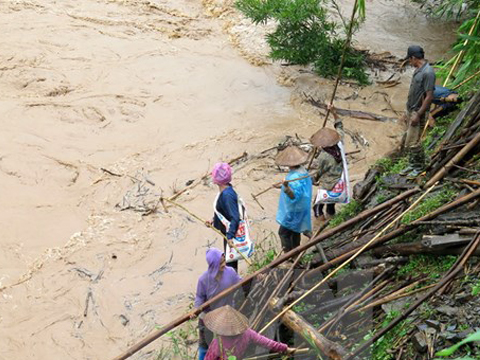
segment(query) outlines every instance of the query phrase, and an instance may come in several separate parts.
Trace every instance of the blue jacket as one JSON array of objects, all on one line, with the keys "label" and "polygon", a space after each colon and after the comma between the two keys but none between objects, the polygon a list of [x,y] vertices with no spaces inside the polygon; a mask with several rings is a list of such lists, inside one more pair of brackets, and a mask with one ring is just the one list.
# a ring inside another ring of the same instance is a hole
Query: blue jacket
[{"label": "blue jacket", "polygon": [[[282,185],[276,220],[282,226],[290,230],[298,233],[302,233],[306,231],[311,231],[312,227],[311,220],[312,186],[312,181],[311,177],[309,177],[301,180],[290,182],[289,185],[294,194],[294,199],[290,199],[284,190],[284,186]],[[304,169],[290,171],[285,180],[290,180],[309,175]]]},{"label": "blue jacket", "polygon": [[225,227],[215,213],[214,217],[214,227],[223,233],[229,239],[234,238],[239,225],[240,220],[240,216],[238,206],[238,197],[236,193],[230,184],[226,189],[222,191],[218,199],[216,207],[217,211],[223,215],[230,223],[228,234]]}]

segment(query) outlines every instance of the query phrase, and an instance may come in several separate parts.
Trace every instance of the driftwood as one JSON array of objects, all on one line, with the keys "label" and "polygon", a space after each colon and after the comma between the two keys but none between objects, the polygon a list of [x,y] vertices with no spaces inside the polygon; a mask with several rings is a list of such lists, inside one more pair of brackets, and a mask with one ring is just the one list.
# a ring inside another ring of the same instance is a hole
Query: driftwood
[{"label": "driftwood", "polygon": [[[336,360],[341,360],[347,355],[347,351],[343,347],[336,343],[329,340],[317,332],[314,327],[310,324],[301,316],[291,310],[286,311],[280,319],[286,326],[309,342],[313,342],[320,350],[330,358]],[[270,308],[275,308],[277,300],[275,297],[270,303]]]},{"label": "driftwood", "polygon": [[[395,122],[398,119],[394,118],[391,118],[376,114],[369,112],[362,111],[356,110],[350,110],[346,109],[336,108],[336,111],[338,115],[346,116],[365,120],[378,121],[384,122],[389,121]],[[325,104],[310,97],[307,100],[310,104],[316,107],[324,110],[328,110],[328,106]]]}]

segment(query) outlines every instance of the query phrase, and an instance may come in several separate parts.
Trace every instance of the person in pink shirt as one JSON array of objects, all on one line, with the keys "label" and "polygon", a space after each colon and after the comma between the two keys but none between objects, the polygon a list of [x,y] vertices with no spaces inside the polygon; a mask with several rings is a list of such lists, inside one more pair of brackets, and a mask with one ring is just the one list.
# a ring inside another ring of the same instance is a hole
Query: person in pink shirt
[{"label": "person in pink shirt", "polygon": [[205,315],[204,322],[206,327],[215,334],[217,335],[210,345],[206,355],[205,360],[221,360],[226,359],[230,356],[235,356],[237,360],[242,360],[247,350],[255,346],[260,346],[268,349],[274,352],[291,354],[295,352],[296,348],[290,348],[285,344],[271,340],[259,334],[248,327],[248,320],[245,316],[228,305],[226,305],[212,311]]}]

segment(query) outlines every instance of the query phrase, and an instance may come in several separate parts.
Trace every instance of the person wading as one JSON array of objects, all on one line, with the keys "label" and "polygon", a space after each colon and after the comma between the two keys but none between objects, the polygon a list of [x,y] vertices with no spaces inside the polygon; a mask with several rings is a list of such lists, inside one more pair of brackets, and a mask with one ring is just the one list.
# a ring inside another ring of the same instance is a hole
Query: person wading
[{"label": "person wading", "polygon": [[[311,139],[312,144],[320,150],[318,155],[313,162],[312,167],[318,171],[314,177],[314,182],[319,188],[330,192],[340,180],[344,171],[343,167],[342,156],[338,143],[344,139],[344,133],[342,120],[338,116],[334,106],[328,106],[335,120],[334,126],[336,130],[323,128],[313,135]],[[320,221],[324,222],[335,215],[335,203],[329,203],[325,201],[317,196],[314,207],[314,214]],[[326,203],[326,216],[323,210]]]},{"label": "person wading", "polygon": [[[240,222],[240,217],[238,201],[238,196],[231,184],[232,176],[232,170],[229,164],[225,163],[217,163],[212,170],[212,175],[213,181],[219,188],[219,194],[214,205],[215,209],[217,213],[214,213],[213,221],[210,223],[230,240],[234,238]],[[229,266],[238,271],[238,261],[229,261]],[[227,242],[224,238],[224,251],[227,252]],[[223,223],[229,223],[228,228]]]},{"label": "person wading", "polygon": [[413,74],[409,90],[408,99],[406,105],[406,112],[405,117],[408,127],[406,134],[404,146],[409,156],[409,162],[417,174],[421,171],[425,163],[425,156],[421,142],[421,136],[427,120],[431,104],[434,98],[434,92],[436,77],[433,69],[424,57],[424,51],[420,46],[414,45],[408,48],[406,60],[408,59],[410,64],[416,68]]},{"label": "person wading", "polygon": [[[301,233],[310,234],[312,228],[310,211],[312,198],[312,181],[303,165],[307,160],[308,154],[296,146],[289,146],[279,153],[275,160],[276,164],[280,166],[287,166],[290,170],[285,180],[281,186],[281,191],[276,218],[277,222],[280,224],[279,233],[283,250],[287,252],[300,245],[300,239]],[[293,181],[289,181],[303,177],[304,179]]]},{"label": "person wading", "polygon": [[248,320],[245,316],[228,305],[226,305],[210,312],[204,317],[205,326],[212,332],[217,335],[211,344],[206,355],[205,360],[224,360],[232,356],[237,360],[243,359],[247,350],[252,349],[257,345],[275,352],[280,353],[292,354],[297,350],[294,348],[290,348],[285,344],[271,340],[261,335],[248,327]]},{"label": "person wading", "polygon": [[[241,281],[241,278],[234,269],[226,265],[224,253],[217,249],[212,248],[207,250],[206,254],[206,258],[208,265],[208,270],[201,275],[198,281],[195,301],[194,306],[198,307],[224,290]],[[199,335],[199,360],[203,360],[210,344],[213,338],[213,334],[206,328],[203,319],[204,314],[215,309],[227,305],[233,305],[233,299],[234,293],[232,292],[208,307],[200,316],[198,321]]]}]

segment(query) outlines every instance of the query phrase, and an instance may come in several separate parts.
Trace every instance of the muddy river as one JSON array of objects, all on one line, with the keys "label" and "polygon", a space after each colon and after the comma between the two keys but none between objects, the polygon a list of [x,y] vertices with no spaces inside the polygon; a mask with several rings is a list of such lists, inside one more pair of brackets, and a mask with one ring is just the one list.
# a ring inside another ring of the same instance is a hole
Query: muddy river
[{"label": "muddy river", "polygon": [[[255,27],[233,10],[231,1],[169,0],[138,1],[134,0],[8,0],[0,2],[0,124],[0,229],[0,359],[110,359],[151,332],[157,324],[162,324],[183,313],[192,301],[198,275],[205,269],[204,253],[208,245],[221,246],[217,236],[181,210],[159,211],[146,217],[137,212],[139,193],[148,188],[150,198],[184,188],[186,182],[202,177],[216,161],[232,159],[246,151],[254,155],[281,142],[287,134],[308,138],[322,123],[317,111],[300,101],[303,93],[325,100],[332,90],[332,82],[316,78],[310,73],[272,63],[266,58],[267,49],[262,35],[267,28]],[[427,19],[405,0],[367,2],[367,22],[355,38],[356,46],[403,57],[409,43],[423,44],[430,60],[442,58],[454,37],[454,26]],[[267,158],[241,165],[234,174],[234,185],[248,203],[256,238],[278,246],[274,219],[278,194],[274,190],[262,196],[263,211],[249,196],[281,178]],[[350,135],[346,143],[347,150],[362,150],[351,158],[351,181],[358,181],[370,164],[396,146],[403,131],[395,122],[382,123],[346,118],[344,124]],[[342,84],[338,92],[337,107],[370,111],[394,118],[403,109],[411,70],[396,75],[402,83],[389,89],[374,85],[361,89]],[[216,188],[207,181],[184,193],[178,201],[203,218],[211,217]],[[152,358],[147,352],[158,348],[157,342],[136,358]],[[145,180],[149,179],[140,190],[137,180]],[[380,80],[389,73],[377,74]],[[343,11],[349,12],[349,0]]]}]

